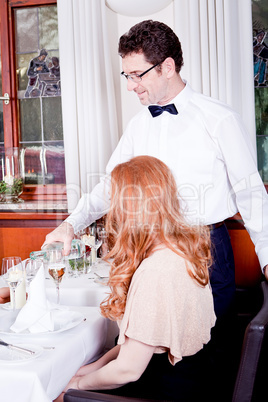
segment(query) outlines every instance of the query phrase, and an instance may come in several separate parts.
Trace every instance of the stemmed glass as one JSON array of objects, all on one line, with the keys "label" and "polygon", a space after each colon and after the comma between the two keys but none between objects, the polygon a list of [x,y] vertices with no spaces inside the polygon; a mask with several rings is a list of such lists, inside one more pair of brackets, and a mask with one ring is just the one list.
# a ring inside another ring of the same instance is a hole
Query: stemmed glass
[{"label": "stemmed glass", "polygon": [[54,248],[56,249],[52,249],[46,250],[46,258],[48,270],[49,275],[52,277],[56,286],[57,302],[58,305],[60,301],[60,299],[59,286],[65,273],[66,268],[65,263],[65,259],[63,255],[62,254],[62,249],[60,249]]},{"label": "stemmed glass", "polygon": [[27,258],[25,261],[25,266],[26,284],[28,288],[30,284],[36,275],[40,266],[40,262],[36,260],[32,260],[31,258]]},{"label": "stemmed glass", "polygon": [[95,237],[95,241],[91,243],[90,242],[90,247],[94,250],[95,258],[92,258],[92,264],[94,267],[97,263],[97,251],[100,247],[102,244],[102,240],[100,239],[96,239]]},{"label": "stemmed glass", "polygon": [[97,256],[97,251],[100,247],[102,245],[102,241],[101,239],[97,239],[95,236],[91,235],[85,235],[81,236],[81,241],[85,244],[83,245],[88,246],[91,250],[90,257],[91,255],[91,261],[90,265],[93,266],[96,264]]},{"label": "stemmed glass", "polygon": [[8,285],[10,289],[11,293],[11,303],[12,309],[14,312],[16,308],[15,297],[15,293],[16,289],[24,279],[24,272],[21,260],[21,258],[16,256],[14,257],[6,257],[2,259],[2,266],[1,275],[4,280]]}]

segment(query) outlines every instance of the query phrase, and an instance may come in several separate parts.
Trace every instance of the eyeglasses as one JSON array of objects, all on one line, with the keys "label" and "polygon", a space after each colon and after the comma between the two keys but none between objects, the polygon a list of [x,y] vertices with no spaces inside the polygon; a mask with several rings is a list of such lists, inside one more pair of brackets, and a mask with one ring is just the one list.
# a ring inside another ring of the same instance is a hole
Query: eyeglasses
[{"label": "eyeglasses", "polygon": [[158,63],[151,67],[147,70],[140,74],[129,74],[129,75],[123,72],[122,70],[121,75],[122,76],[124,76],[127,80],[129,79],[136,83],[140,83],[138,82],[142,81],[142,77],[151,70],[158,66],[158,65],[162,63]]}]

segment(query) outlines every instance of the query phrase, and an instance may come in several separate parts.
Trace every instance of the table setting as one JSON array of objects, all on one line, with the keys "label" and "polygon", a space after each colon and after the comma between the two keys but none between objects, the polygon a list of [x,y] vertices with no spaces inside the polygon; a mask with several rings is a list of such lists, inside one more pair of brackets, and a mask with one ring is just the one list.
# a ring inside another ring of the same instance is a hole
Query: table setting
[{"label": "table setting", "polygon": [[19,334],[38,333],[43,333],[51,331],[55,332],[57,331],[69,329],[83,321],[83,315],[76,312],[70,311],[70,309],[64,306],[51,302],[47,299],[45,285],[45,276],[44,267],[41,265],[35,277],[30,284],[27,303],[19,310],[14,311],[18,313],[13,324],[8,329],[9,321],[6,328],[2,319],[1,323],[2,331],[10,331],[10,333],[14,332]]},{"label": "table setting", "polygon": [[[73,273],[68,260],[63,267],[57,248],[43,259],[44,254],[39,254],[39,258],[30,258],[24,261],[13,262],[13,269],[15,273],[7,283],[1,271],[0,287],[10,285],[12,299],[9,303],[0,304],[0,396],[6,402],[19,400],[21,402],[47,402],[52,401],[58,396],[81,365],[95,360],[110,348],[114,346],[115,338],[118,333],[117,325],[101,316],[99,306],[100,302],[106,297],[109,290],[107,283],[110,268],[109,264],[96,256],[94,263],[85,265],[80,272]],[[25,299],[20,305],[18,302],[24,291]],[[77,244],[81,247],[81,243],[75,242],[74,250],[77,250]],[[58,271],[51,276],[51,269]],[[74,253],[70,256],[74,259]],[[81,259],[81,253],[77,257]],[[59,275],[61,269],[63,274]],[[23,287],[19,290],[22,283]]]},{"label": "table setting", "polygon": [[[0,349],[0,388],[1,400],[8,402],[18,401],[23,402],[52,402],[62,391],[79,367],[88,362],[95,360],[104,353],[107,334],[107,320],[101,316],[97,307],[75,307],[70,310],[82,319],[70,328],[64,327],[51,331],[32,333],[27,332],[13,333],[0,329],[1,344]],[[1,325],[4,315],[0,308]],[[7,342],[7,346],[2,344]],[[26,350],[17,349],[18,347]]]}]

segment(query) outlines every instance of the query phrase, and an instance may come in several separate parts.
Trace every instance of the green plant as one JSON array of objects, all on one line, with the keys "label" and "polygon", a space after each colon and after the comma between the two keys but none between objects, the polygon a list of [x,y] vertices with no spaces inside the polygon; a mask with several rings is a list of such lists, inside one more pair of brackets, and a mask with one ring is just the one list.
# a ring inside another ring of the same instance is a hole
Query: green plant
[{"label": "green plant", "polygon": [[5,181],[1,180],[3,181],[0,181],[0,193],[2,194],[6,192],[7,184],[6,185]]},{"label": "green plant", "polygon": [[22,178],[17,178],[19,179],[14,179],[13,185],[11,187],[11,194],[13,195],[17,195],[21,194],[23,187],[23,182]]},{"label": "green plant", "polygon": [[85,258],[81,257],[81,258],[75,259],[69,259],[69,264],[72,270],[78,269],[77,270],[79,271],[84,269],[84,264],[86,267],[89,266],[89,261],[83,259]]}]

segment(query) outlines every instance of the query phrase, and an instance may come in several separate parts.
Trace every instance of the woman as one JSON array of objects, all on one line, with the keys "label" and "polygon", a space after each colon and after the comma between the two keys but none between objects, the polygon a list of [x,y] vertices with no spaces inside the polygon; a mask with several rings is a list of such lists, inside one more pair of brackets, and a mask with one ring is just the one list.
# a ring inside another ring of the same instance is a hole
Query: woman
[{"label": "woman", "polygon": [[108,298],[101,305],[102,314],[112,320],[118,320],[120,331],[117,345],[97,361],[81,368],[66,387],[85,390],[109,390],[109,393],[139,397],[149,397],[157,399],[191,401],[200,396],[200,392],[205,389],[203,380],[209,375],[205,366],[208,362],[205,345],[210,341],[210,330],[216,324],[208,270],[211,262],[209,230],[204,227],[192,227],[187,225],[181,213],[175,180],[167,166],[155,157],[139,156],[115,167],[112,173],[111,198],[111,207],[107,217],[106,228],[112,239],[113,246],[107,257],[111,262],[109,282],[111,292]]}]

